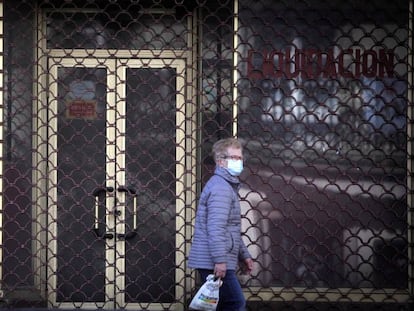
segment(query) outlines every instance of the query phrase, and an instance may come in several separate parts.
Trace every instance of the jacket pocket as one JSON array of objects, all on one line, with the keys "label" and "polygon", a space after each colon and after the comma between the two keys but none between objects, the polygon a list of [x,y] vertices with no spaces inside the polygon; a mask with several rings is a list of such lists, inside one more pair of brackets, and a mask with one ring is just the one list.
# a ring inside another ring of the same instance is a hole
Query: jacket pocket
[{"label": "jacket pocket", "polygon": [[235,244],[234,238],[232,233],[231,232],[227,232],[227,250],[230,254],[234,248]]}]

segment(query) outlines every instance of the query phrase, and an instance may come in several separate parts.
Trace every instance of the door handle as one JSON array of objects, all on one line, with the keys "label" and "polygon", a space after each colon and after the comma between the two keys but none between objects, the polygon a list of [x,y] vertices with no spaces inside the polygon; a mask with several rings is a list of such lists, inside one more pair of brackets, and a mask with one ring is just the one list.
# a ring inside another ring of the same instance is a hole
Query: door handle
[{"label": "door handle", "polygon": [[137,234],[137,193],[135,189],[131,187],[121,186],[117,189],[120,192],[124,192],[128,194],[129,195],[133,196],[133,230],[124,234],[118,234],[117,236],[126,240],[130,239],[136,236]]},{"label": "door handle", "polygon": [[122,239],[122,238],[126,240],[131,239],[137,235],[137,233],[134,229],[133,231],[131,231],[125,234],[118,234],[117,236]]},{"label": "door handle", "polygon": [[120,192],[127,192],[127,193],[132,195],[136,195],[136,190],[131,187],[120,186],[117,190]]},{"label": "door handle", "polygon": [[104,229],[104,231],[99,230],[99,198],[101,194],[103,194],[110,193],[114,191],[114,187],[98,187],[93,191],[93,195],[95,198],[95,218],[93,230],[96,236],[99,237],[106,239],[113,239],[115,234],[111,233],[107,233]]}]

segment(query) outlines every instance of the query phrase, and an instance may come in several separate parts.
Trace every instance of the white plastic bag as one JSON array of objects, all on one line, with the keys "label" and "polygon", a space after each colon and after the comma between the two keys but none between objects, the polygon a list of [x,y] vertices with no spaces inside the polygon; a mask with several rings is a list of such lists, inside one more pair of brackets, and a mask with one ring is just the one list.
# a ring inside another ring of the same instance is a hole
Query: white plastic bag
[{"label": "white plastic bag", "polygon": [[215,275],[211,274],[207,276],[206,281],[197,292],[193,298],[191,302],[189,308],[195,310],[212,311],[216,310],[219,299],[219,289],[223,282],[219,278],[215,280]]}]

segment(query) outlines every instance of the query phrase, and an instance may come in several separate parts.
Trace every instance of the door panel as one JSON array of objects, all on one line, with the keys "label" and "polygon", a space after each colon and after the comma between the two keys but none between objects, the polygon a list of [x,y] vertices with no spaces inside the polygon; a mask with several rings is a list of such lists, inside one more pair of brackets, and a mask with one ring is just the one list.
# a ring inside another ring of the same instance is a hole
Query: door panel
[{"label": "door panel", "polygon": [[[58,72],[58,104],[57,127],[57,208],[57,301],[61,302],[72,301],[104,301],[105,295],[103,290],[105,282],[105,240],[96,238],[91,229],[95,222],[95,210],[90,207],[95,207],[95,199],[91,194],[105,183],[106,147],[106,84],[107,74],[105,68],[76,68],[59,67]],[[104,217],[102,212],[99,216]]]},{"label": "door panel", "polygon": [[[172,68],[126,68],[126,157],[127,185],[132,185],[137,191],[137,200],[139,208],[135,216],[136,228],[137,235],[132,239],[127,240],[126,249],[126,302],[149,302],[159,299],[165,302],[172,302],[175,297],[175,218],[176,208],[175,203],[176,185],[175,140],[176,122],[175,118],[176,102],[176,71]],[[134,221],[127,221],[127,226],[133,226]]]},{"label": "door panel", "polygon": [[50,263],[49,268],[52,305],[69,307],[81,302],[83,307],[99,306],[106,309],[123,308],[140,308],[141,303],[158,309],[161,304],[174,305],[183,295],[184,269],[184,217],[183,213],[184,166],[184,148],[184,60],[169,61],[168,67],[162,60],[94,60],[84,59],[81,64],[73,59],[50,59],[50,89],[49,150],[51,185],[49,189],[49,253]]}]

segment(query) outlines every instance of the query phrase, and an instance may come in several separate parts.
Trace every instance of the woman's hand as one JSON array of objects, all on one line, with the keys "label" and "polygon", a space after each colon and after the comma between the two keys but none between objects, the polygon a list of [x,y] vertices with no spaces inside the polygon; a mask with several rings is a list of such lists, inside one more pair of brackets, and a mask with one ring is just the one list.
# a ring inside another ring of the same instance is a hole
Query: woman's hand
[{"label": "woman's hand", "polygon": [[214,269],[214,273],[215,277],[219,278],[223,278],[225,277],[227,268],[226,267],[226,263],[216,263]]},{"label": "woman's hand", "polygon": [[246,258],[243,262],[242,268],[242,272],[248,275],[251,275],[253,268],[253,262],[252,258]]}]

